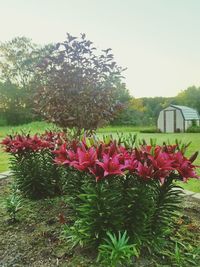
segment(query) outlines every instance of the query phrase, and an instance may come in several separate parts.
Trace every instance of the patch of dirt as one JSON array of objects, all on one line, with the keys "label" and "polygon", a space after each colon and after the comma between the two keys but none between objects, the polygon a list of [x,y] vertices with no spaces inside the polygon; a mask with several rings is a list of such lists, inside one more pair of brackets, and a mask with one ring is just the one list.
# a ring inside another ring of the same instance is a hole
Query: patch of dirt
[{"label": "patch of dirt", "polygon": [[67,207],[63,200],[58,198],[36,201],[24,200],[23,206],[17,217],[18,221],[15,223],[11,223],[4,207],[4,202],[10,193],[10,180],[4,179],[0,181],[0,201],[2,205],[0,207],[0,267],[28,266],[43,267],[68,266],[68,258],[66,244],[60,238],[61,225],[59,221],[59,214],[62,213],[67,219]]}]

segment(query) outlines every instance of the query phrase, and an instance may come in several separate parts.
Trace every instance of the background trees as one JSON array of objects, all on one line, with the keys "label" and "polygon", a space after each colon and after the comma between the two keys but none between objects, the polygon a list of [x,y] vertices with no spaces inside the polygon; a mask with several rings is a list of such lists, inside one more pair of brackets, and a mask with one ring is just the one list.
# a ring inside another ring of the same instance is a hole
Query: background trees
[{"label": "background trees", "polygon": [[[136,99],[130,95],[125,83],[123,83],[121,77],[122,69],[116,63],[110,49],[104,50],[99,53],[93,45],[91,41],[87,40],[84,34],[79,38],[75,38],[68,34],[66,42],[56,44],[58,45],[49,44],[42,46],[35,44],[29,39],[25,37],[17,37],[7,42],[0,43],[0,125],[5,124],[21,124],[34,120],[43,118],[53,121],[63,127],[68,127],[85,128],[86,130],[93,129],[106,123],[111,120],[111,124],[126,125],[156,125],[156,120],[161,109],[171,104],[185,105],[197,109],[200,114],[200,87],[192,86],[181,92],[175,97],[168,98],[164,97],[145,97]],[[33,99],[35,99],[35,105]]]},{"label": "background trees", "polygon": [[36,86],[35,81],[35,70],[37,65],[45,54],[49,52],[51,45],[46,46],[42,47],[33,43],[31,40],[25,37],[16,37],[10,41],[0,44],[0,119],[9,124],[16,124],[25,123],[33,119],[34,119],[32,108],[33,108],[33,98],[34,90]]},{"label": "background trees", "polygon": [[176,98],[176,102],[181,105],[184,105],[197,109],[200,114],[200,87],[192,86],[179,93]]}]

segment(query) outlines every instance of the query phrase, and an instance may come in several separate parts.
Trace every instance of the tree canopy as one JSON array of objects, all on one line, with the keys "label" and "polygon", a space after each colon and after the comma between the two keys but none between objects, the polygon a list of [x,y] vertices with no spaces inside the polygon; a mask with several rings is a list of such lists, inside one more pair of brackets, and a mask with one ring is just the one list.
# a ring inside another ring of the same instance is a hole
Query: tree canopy
[{"label": "tree canopy", "polygon": [[24,123],[33,119],[33,99],[34,91],[36,87],[35,72],[36,67],[43,57],[50,51],[51,45],[43,46],[43,47],[35,44],[29,39],[25,37],[15,37],[11,41],[5,42],[0,44],[0,116],[6,120],[8,124],[17,124]]},{"label": "tree canopy", "polygon": [[99,126],[111,120],[119,106],[117,94],[122,95],[118,90],[118,88],[124,91],[124,86],[119,87],[123,69],[116,64],[110,48],[99,52],[94,46],[92,42],[86,39],[85,33],[80,38],[74,37],[68,34],[66,40],[62,43],[57,43],[54,48],[48,56],[44,58],[38,68],[38,78],[41,85],[38,89],[35,99],[37,110],[44,118],[55,123],[64,128],[76,128],[78,132],[83,128],[87,131],[95,130]]},{"label": "tree canopy", "polygon": [[200,115],[200,87],[191,86],[185,90],[179,93],[176,98],[177,99],[177,103],[181,105],[185,105],[197,109]]}]

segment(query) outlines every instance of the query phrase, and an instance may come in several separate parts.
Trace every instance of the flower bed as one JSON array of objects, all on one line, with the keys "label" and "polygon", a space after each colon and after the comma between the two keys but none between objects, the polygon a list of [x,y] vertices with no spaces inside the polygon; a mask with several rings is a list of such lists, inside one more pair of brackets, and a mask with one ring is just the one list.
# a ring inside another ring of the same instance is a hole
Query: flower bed
[{"label": "flower bed", "polygon": [[[149,145],[144,143],[138,146],[126,140],[106,138],[103,142],[92,138],[85,138],[81,141],[69,140],[62,134],[47,133],[43,135],[31,137],[18,135],[4,139],[2,143],[7,151],[14,156],[11,165],[18,187],[25,195],[32,196],[46,196],[54,194],[56,190],[67,196],[72,221],[66,223],[63,217],[63,235],[71,247],[80,246],[92,249],[99,252],[98,260],[106,266],[116,266],[120,264],[128,265],[141,254],[148,253],[157,253],[165,246],[170,234],[174,231],[174,223],[179,214],[182,192],[181,188],[175,185],[174,181],[179,180],[185,182],[190,178],[198,178],[193,162],[197,156],[197,152],[190,158],[185,157],[186,146],[180,144],[159,146],[155,144]],[[116,255],[111,259],[109,255]]]}]

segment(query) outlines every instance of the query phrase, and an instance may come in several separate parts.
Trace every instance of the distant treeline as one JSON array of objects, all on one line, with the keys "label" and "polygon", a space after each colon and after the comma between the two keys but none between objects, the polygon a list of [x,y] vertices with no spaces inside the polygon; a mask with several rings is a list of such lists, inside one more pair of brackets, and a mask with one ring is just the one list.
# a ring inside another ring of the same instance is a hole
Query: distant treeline
[{"label": "distant treeline", "polygon": [[175,97],[156,97],[130,98],[126,105],[126,107],[116,118],[112,123],[116,125],[155,125],[160,111],[171,104],[183,105],[191,107],[195,109],[200,113],[200,87],[192,86],[182,91]]},{"label": "distant treeline", "polygon": [[[40,120],[40,116],[34,112],[34,96],[36,88],[38,89],[40,85],[35,71],[41,60],[45,58],[46,55],[51,55],[53,44],[42,46],[35,44],[29,39],[25,37],[18,37],[6,42],[0,44],[0,125],[12,124],[13,125],[26,123],[35,120]],[[168,98],[164,97],[155,97],[151,98],[147,97],[141,98],[137,98],[131,97],[128,90],[123,82],[118,82],[118,86],[115,97],[119,104],[119,109],[111,123],[114,125],[155,125],[160,110],[171,104],[185,105],[197,109],[200,114],[200,87],[193,86],[180,92],[177,96]]]}]

